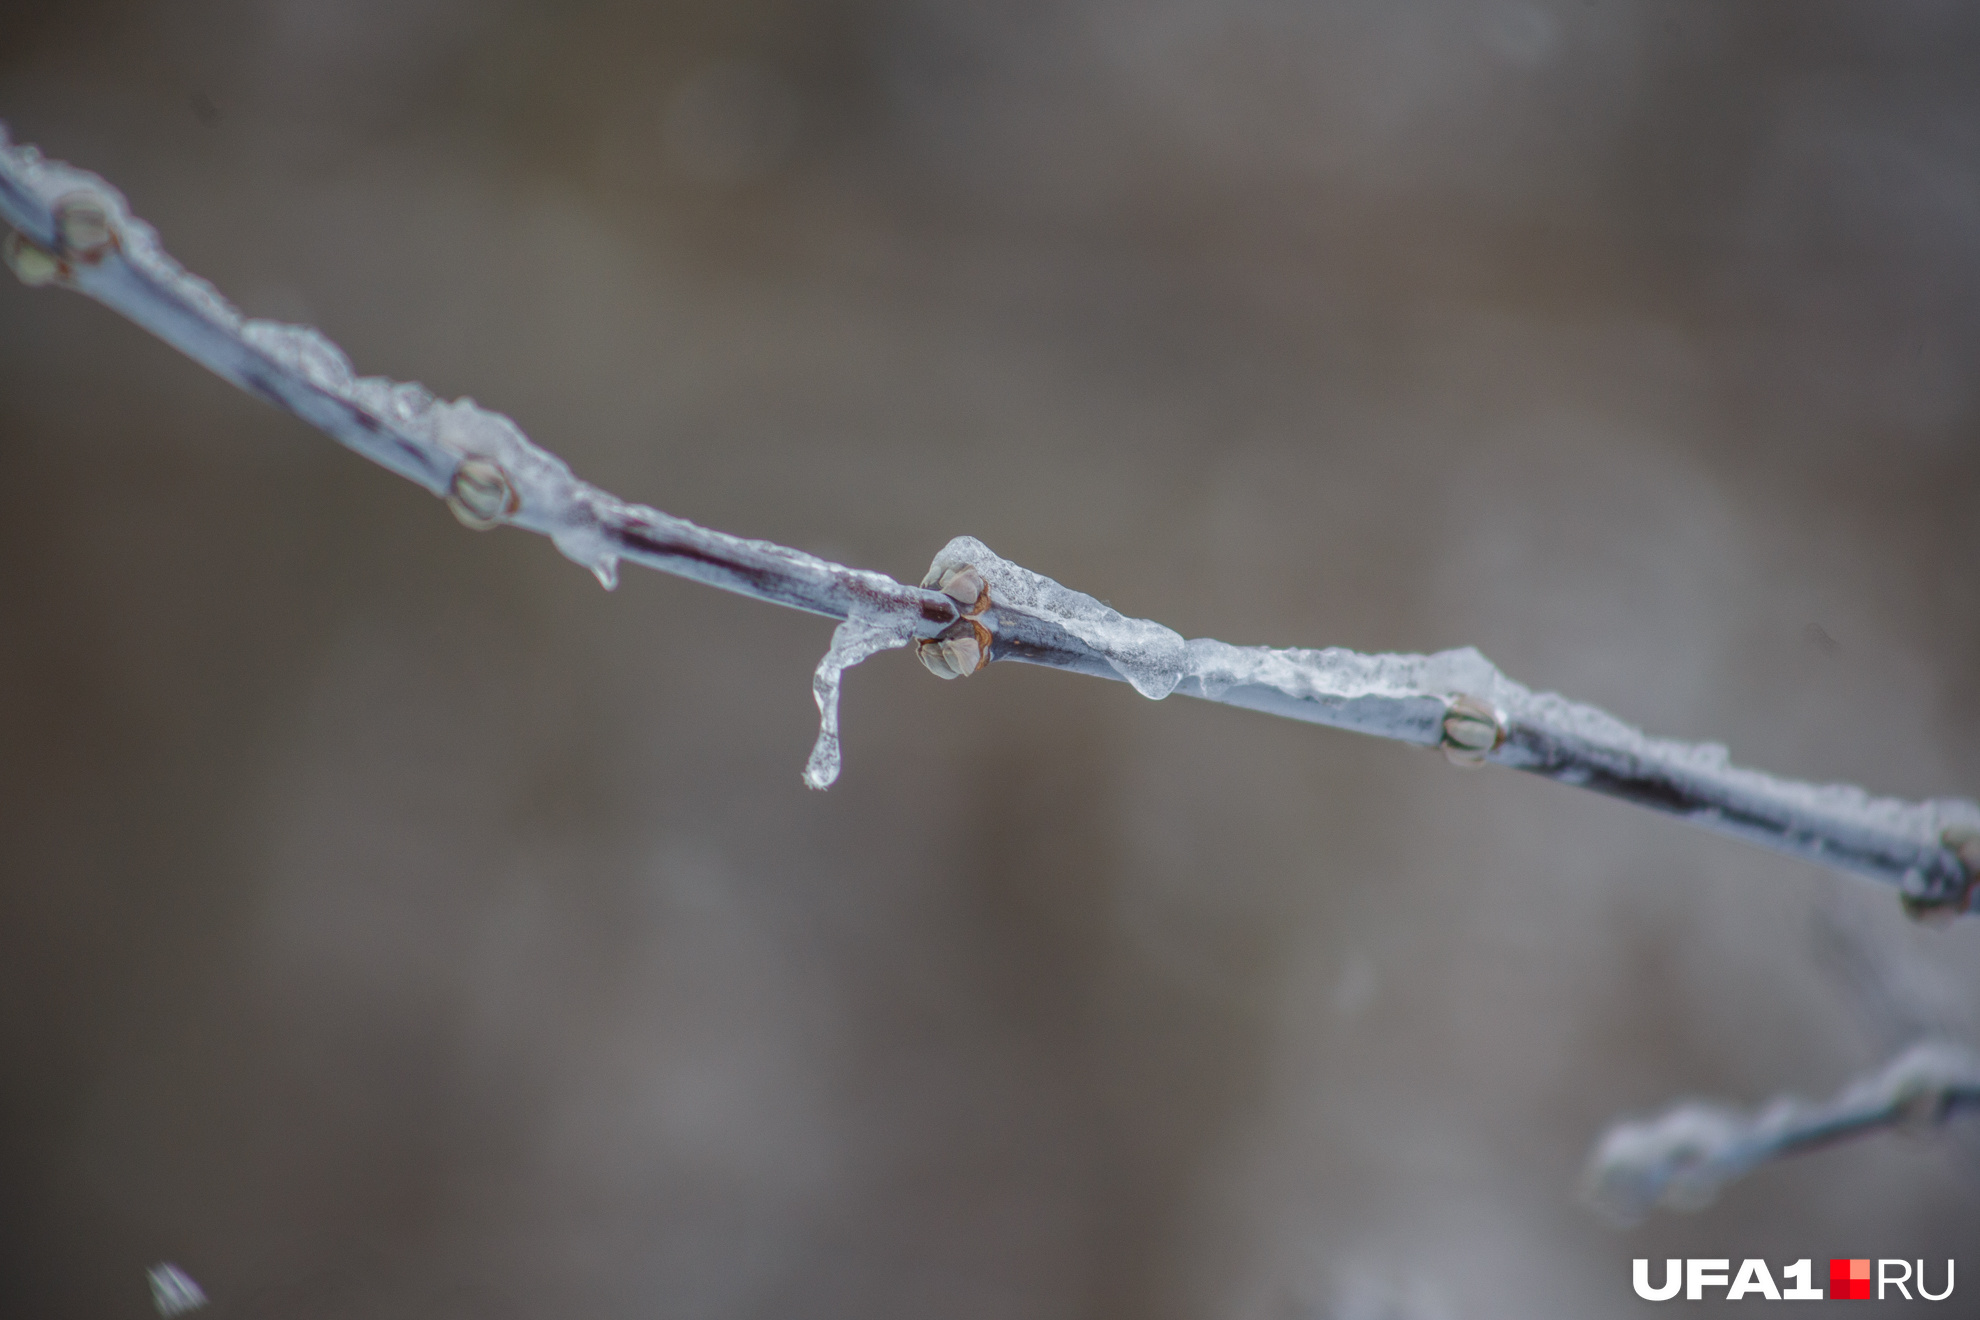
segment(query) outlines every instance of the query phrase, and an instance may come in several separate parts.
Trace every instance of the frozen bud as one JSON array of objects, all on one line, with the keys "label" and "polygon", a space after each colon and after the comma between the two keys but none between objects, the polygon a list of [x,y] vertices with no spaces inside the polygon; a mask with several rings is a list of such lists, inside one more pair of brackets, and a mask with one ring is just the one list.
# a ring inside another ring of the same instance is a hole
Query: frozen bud
[{"label": "frozen bud", "polygon": [[939,573],[932,572],[923,582],[922,586],[935,588],[955,600],[962,606],[965,617],[972,617],[981,613],[990,606],[989,588],[979,571],[970,565],[960,565],[943,570]]},{"label": "frozen bud", "polygon": [[948,679],[967,677],[989,663],[991,640],[990,632],[974,620],[965,619],[951,626],[935,639],[919,641],[916,646],[916,654],[925,668],[938,677]]},{"label": "frozen bud", "polygon": [[31,287],[39,287],[55,282],[63,273],[60,260],[18,232],[10,232],[0,244],[0,257],[22,282]]},{"label": "frozen bud", "polygon": [[104,206],[98,199],[87,194],[74,194],[58,202],[55,213],[59,238],[66,253],[82,261],[92,263],[99,260],[115,245],[115,234]]},{"label": "frozen bud", "polygon": [[1442,748],[1453,765],[1474,766],[1483,763],[1488,753],[1502,743],[1506,735],[1503,717],[1495,708],[1477,697],[1459,693],[1450,699],[1442,726]]},{"label": "frozen bud", "polygon": [[503,470],[497,464],[482,458],[467,458],[457,467],[446,499],[448,506],[461,523],[474,530],[489,530],[499,525],[520,508],[520,499]]}]

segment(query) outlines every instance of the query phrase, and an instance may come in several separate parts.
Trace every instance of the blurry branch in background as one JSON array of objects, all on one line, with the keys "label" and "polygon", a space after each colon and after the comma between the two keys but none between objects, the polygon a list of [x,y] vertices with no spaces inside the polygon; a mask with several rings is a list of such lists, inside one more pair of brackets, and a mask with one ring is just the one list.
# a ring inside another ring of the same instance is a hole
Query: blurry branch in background
[{"label": "blurry branch in background", "polygon": [[1005,658],[1124,681],[1152,700],[1176,693],[1440,749],[1456,764],[1510,766],[1648,806],[1708,827],[1893,885],[1914,914],[1968,912],[1980,872],[1980,805],[1951,799],[1914,803],[1872,798],[1856,787],[1802,784],[1731,766],[1725,747],[1650,738],[1600,710],[1516,685],[1471,648],[1423,656],[1235,646],[1121,615],[1097,600],[1000,558],[980,542],[960,536],[941,551],[918,587],[763,541],[745,540],[619,499],[576,478],[562,460],[531,443],[511,421],[466,399],[442,403],[422,386],[356,376],[343,352],[316,330],[246,319],[211,287],[174,263],[116,190],[96,176],[45,160],[30,146],[11,146],[0,129],[0,216],[13,226],[4,256],[25,284],[67,286],[100,301],[226,378],[438,496],[471,528],[510,525],[541,533],[610,589],[623,559],[841,621],[813,682],[822,725],[804,780],[822,789],[839,774],[837,707],[842,671],[878,651],[910,645],[937,676],[958,679]]},{"label": "blurry branch in background", "polygon": [[202,1308],[207,1304],[207,1298],[200,1286],[177,1265],[170,1263],[161,1263],[148,1270],[147,1276],[151,1289],[155,1308],[165,1320],[173,1320],[177,1317]]},{"label": "blurry branch in background", "polygon": [[[1584,1170],[1583,1199],[1620,1227],[1637,1223],[1659,1204],[1675,1210],[1698,1210],[1711,1202],[1720,1188],[1766,1162],[1890,1127],[1918,1130],[1980,1104],[1980,1061],[1948,1039],[1970,1033],[1975,1017],[1961,986],[1929,960],[1909,955],[1899,931],[1842,911],[1840,891],[1817,907],[1811,932],[1814,958],[1862,1013],[1879,1054],[1896,1056],[1879,1072],[1854,1082],[1825,1106],[1780,1098],[1753,1116],[1699,1102],[1675,1106],[1655,1120],[1614,1123],[1597,1143]],[[1964,1160],[1971,1178],[1980,1175],[1980,1127],[1970,1124],[1942,1131],[1936,1138]]]},{"label": "blurry branch in background", "polygon": [[[1963,978],[1951,969],[1958,965],[1958,951],[1940,946],[1935,951],[1954,955],[1950,966],[1933,957],[1925,957],[1905,928],[1865,919],[1846,891],[1836,888],[1814,911],[1811,931],[1814,959],[1856,1008],[1877,1056],[1888,1057],[1919,1040],[1975,1040],[1980,1014]],[[1935,1139],[1968,1184],[1980,1189],[1980,1122],[1948,1126]]]},{"label": "blurry branch in background", "polygon": [[1853,1081],[1825,1103],[1812,1103],[1791,1097],[1778,1098],[1752,1113],[1697,1101],[1678,1105],[1655,1119],[1614,1124],[1597,1142],[1584,1172],[1583,1195],[1592,1206],[1619,1225],[1635,1224],[1658,1206],[1691,1212],[1711,1203],[1723,1187],[1771,1161],[1886,1129],[1924,1130],[1964,1111],[1980,1109],[1980,1058],[1958,1044],[1928,1040],[1913,1045],[1877,1071]]}]

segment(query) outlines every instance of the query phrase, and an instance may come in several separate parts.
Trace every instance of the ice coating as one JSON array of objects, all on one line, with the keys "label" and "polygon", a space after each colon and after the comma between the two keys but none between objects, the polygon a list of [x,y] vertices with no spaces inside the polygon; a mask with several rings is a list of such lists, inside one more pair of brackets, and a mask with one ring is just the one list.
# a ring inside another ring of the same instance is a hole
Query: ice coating
[{"label": "ice coating", "polygon": [[[978,620],[993,634],[993,656],[1124,678],[1150,698],[1173,692],[1426,746],[1456,747],[1466,760],[1513,766],[1676,814],[1703,826],[1894,883],[1918,912],[1968,910],[1980,870],[1980,805],[1952,799],[1916,803],[1873,797],[1854,786],[1800,783],[1733,766],[1725,746],[1650,737],[1604,711],[1514,683],[1472,647],[1422,655],[1236,646],[1210,638],[1186,641],[1159,623],[1124,616],[1093,598],[1004,559],[974,537],[957,537],[936,556],[927,581],[968,563],[989,583],[991,603]],[[1500,735],[1481,746],[1454,742],[1449,721],[1482,708],[1492,713]]]},{"label": "ice coating", "polygon": [[463,459],[480,458],[500,466],[518,505],[503,521],[549,536],[560,551],[612,588],[622,557],[789,606],[844,619],[856,606],[915,614],[920,634],[932,636],[955,618],[953,608],[881,574],[841,566],[774,543],[731,536],[643,506],[629,504],[578,479],[561,459],[532,443],[511,420],[466,398],[442,404],[424,385],[356,375],[343,350],[314,328],[247,319],[209,284],[183,269],[163,249],[154,230],[132,214],[121,193],[96,175],[45,159],[32,146],[11,144],[0,124],[0,216],[45,250],[60,252],[57,209],[82,197],[101,210],[118,243],[99,260],[64,266],[62,282],[110,306],[236,384],[315,425],[357,452],[443,496]]},{"label": "ice coating", "polygon": [[1449,697],[1468,692],[1503,708],[1498,672],[1475,649],[1467,648],[1428,655],[1360,653],[1340,648],[1317,649],[1242,647],[1211,639],[1192,639],[1187,645],[1187,667],[1180,689],[1190,695],[1426,745],[1438,744]]},{"label": "ice coating", "polygon": [[[238,328],[245,318],[209,284],[188,272],[165,253],[153,228],[133,214],[120,191],[95,174],[46,158],[32,144],[12,144],[6,126],[0,123],[0,161],[5,163],[8,182],[21,187],[36,199],[45,213],[67,198],[86,196],[101,206],[118,236],[123,256],[209,318],[230,328]],[[53,225],[20,224],[16,225],[43,248],[55,247]]]},{"label": "ice coating", "polygon": [[[1654,739],[1596,709],[1515,685],[1472,649],[1408,656],[1233,646],[1209,638],[1187,642],[1162,624],[1123,616],[1096,599],[1000,558],[974,538],[960,537],[937,556],[936,571],[969,560],[983,573],[992,600],[975,620],[991,637],[991,655],[1126,680],[1150,699],[1175,692],[1426,746],[1444,745],[1455,760],[1509,765],[1682,816],[1693,822],[1895,885],[1916,913],[1969,911],[1980,870],[1980,805],[1952,800],[1912,803],[1875,798],[1851,786],[1802,784],[1731,766],[1723,745]],[[735,537],[613,496],[579,480],[562,460],[531,443],[513,422],[466,399],[441,404],[424,386],[356,375],[341,349],[315,329],[246,319],[208,284],[177,266],[116,190],[95,175],[45,160],[32,147],[11,145],[0,126],[0,216],[41,250],[17,270],[31,285],[58,284],[92,296],[227,379],[450,502],[470,527],[506,524],[541,533],[610,588],[622,558],[762,600],[837,618],[896,619],[906,636],[944,638],[977,605],[765,541]]]},{"label": "ice coating", "polygon": [[[1339,648],[1309,649],[1236,646],[1213,639],[1188,640],[1150,620],[1127,618],[1093,598],[1002,558],[977,538],[956,537],[936,556],[930,574],[963,564],[975,565],[991,586],[993,607],[985,621],[994,634],[1011,611],[1056,624],[1088,646],[1145,695],[1158,698],[1172,691],[1417,743],[1436,745],[1451,697],[1467,693],[1496,707],[1509,722],[1578,746],[1583,754],[1631,776],[1652,773],[1713,780],[1792,815],[1843,819],[1862,830],[1934,844],[1948,828],[1980,828],[1980,808],[1957,799],[1917,803],[1874,797],[1853,786],[1801,784],[1731,765],[1726,746],[1651,737],[1606,712],[1550,693],[1536,693],[1508,678],[1477,650],[1468,647],[1430,654],[1365,654]],[[1494,756],[1501,763],[1531,766],[1532,754],[1513,744]],[[1574,780],[1572,768],[1557,777]]]},{"label": "ice coating", "polygon": [[[425,386],[381,377],[358,377],[344,351],[315,328],[246,318],[210,284],[185,270],[165,252],[154,229],[132,213],[122,193],[94,174],[44,159],[34,147],[10,145],[0,126],[0,161],[11,181],[21,184],[51,213],[58,204],[85,196],[103,209],[118,237],[120,258],[171,299],[268,362],[295,374],[311,387],[393,427],[415,445],[433,447],[436,469],[450,466],[441,460],[481,457],[501,465],[521,501],[515,522],[548,535],[565,556],[591,570],[608,589],[615,584],[618,557],[603,534],[597,514],[599,505],[623,506],[577,479],[562,460],[532,443],[513,421],[466,398],[441,404]],[[77,284],[118,306],[114,289],[97,290],[89,285],[114,280],[114,262],[105,262],[106,270],[77,272]],[[338,438],[373,457],[368,438],[332,431]],[[208,364],[239,381],[240,371],[209,360]],[[40,242],[53,237],[30,233]]]},{"label": "ice coating", "polygon": [[976,567],[990,587],[994,608],[985,623],[995,635],[999,610],[1015,610],[1054,622],[1098,654],[1141,695],[1158,701],[1173,692],[1183,675],[1186,651],[1184,639],[1171,629],[1149,620],[1124,616],[1098,600],[998,556],[981,541],[971,536],[957,536],[941,549],[931,565],[930,576],[965,563]]},{"label": "ice coating", "polygon": [[618,557],[602,529],[601,510],[627,511],[627,507],[576,477],[565,461],[533,443],[508,416],[480,407],[471,397],[440,403],[424,386],[380,377],[356,377],[343,350],[314,328],[256,320],[239,323],[241,340],[299,374],[317,388],[395,426],[412,437],[436,447],[454,461],[479,457],[500,466],[520,501],[512,522],[547,535],[564,556],[592,571],[606,590],[616,587]]},{"label": "ice coating", "polygon": [[[1186,693],[1427,744],[1436,744],[1447,699],[1462,692],[1482,699],[1501,711],[1508,723],[1572,746],[1583,764],[1553,774],[1568,782],[1582,782],[1605,766],[1624,776],[1708,781],[1791,817],[1845,822],[1860,831],[1935,845],[1947,830],[1980,829],[1980,806],[1953,798],[1917,803],[1874,797],[1854,786],[1805,784],[1733,765],[1724,744],[1652,737],[1603,710],[1550,693],[1536,693],[1507,677],[1473,647],[1424,655],[1368,655],[1340,649],[1308,650],[1234,646],[1211,639],[1192,639],[1181,689]],[[1543,768],[1530,746],[1515,738],[1492,759],[1523,768]],[[1309,708],[1305,715],[1281,705]]]},{"label": "ice coating", "polygon": [[1930,1039],[1915,1044],[1875,1072],[1850,1083],[1828,1102],[1814,1103],[1792,1097],[1778,1098],[1752,1114],[1699,1101],[1682,1104],[1651,1120],[1616,1124],[1598,1141],[1584,1173],[1584,1198],[1617,1223],[1636,1223],[1657,1206],[1692,1211],[1709,1204],[1723,1187],[1770,1160],[1884,1127],[1937,1123],[1960,1109],[1980,1106],[1980,1059],[1960,1045]]},{"label": "ice coating", "polygon": [[[929,577],[965,564],[976,567],[991,588],[992,608],[982,619],[994,634],[1009,635],[1029,620],[1054,625],[1078,640],[1145,696],[1158,700],[1177,690],[1207,699],[1269,708],[1274,704],[1259,694],[1278,694],[1295,708],[1275,712],[1434,745],[1448,696],[1464,691],[1495,700],[1501,692],[1522,692],[1472,648],[1427,655],[1366,655],[1342,649],[1310,650],[1235,646],[1212,639],[1184,640],[1179,633],[1155,621],[1125,616],[1098,600],[1005,559],[975,537],[959,535],[934,556]],[[1355,701],[1376,703],[1358,713],[1344,708]]]},{"label": "ice coating", "polygon": [[835,628],[830,646],[814,672],[813,694],[820,713],[820,730],[803,775],[806,786],[821,791],[836,781],[841,769],[841,749],[838,712],[843,672],[880,651],[902,647],[914,639],[912,624],[895,614],[853,614]]},{"label": "ice coating", "polygon": [[853,621],[838,633],[814,683],[824,726],[805,778],[817,788],[832,782],[838,771],[837,700],[839,674],[874,651],[939,631],[956,617],[953,605],[880,574],[852,569],[773,543],[728,536],[647,507],[627,503],[578,479],[562,459],[533,443],[513,421],[466,398],[441,403],[424,385],[357,375],[342,349],[312,328],[246,318],[209,284],[186,271],[166,254],[152,228],[134,216],[120,192],[95,175],[48,160],[32,147],[11,145],[0,125],[0,214],[46,250],[61,252],[57,210],[85,198],[102,212],[117,242],[101,259],[64,266],[65,281],[130,317],[227,378],[312,422],[348,446],[441,494],[466,459],[494,464],[513,499],[495,519],[547,535],[562,554],[590,570],[608,590],[616,584],[618,563],[625,556],[726,588]]},{"label": "ice coating", "polygon": [[479,407],[471,398],[431,406],[434,442],[459,458],[484,458],[500,466],[519,495],[520,505],[513,522],[545,534],[568,559],[592,570],[606,589],[615,588],[618,557],[604,531],[602,512],[631,512],[625,505],[577,478],[563,460],[534,444],[509,417]]}]

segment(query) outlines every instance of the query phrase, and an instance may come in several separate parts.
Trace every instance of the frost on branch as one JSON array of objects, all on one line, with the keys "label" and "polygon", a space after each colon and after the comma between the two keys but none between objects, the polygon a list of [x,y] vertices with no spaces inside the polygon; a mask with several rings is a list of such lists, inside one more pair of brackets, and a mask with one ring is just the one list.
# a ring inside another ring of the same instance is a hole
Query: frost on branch
[{"label": "frost on branch", "polygon": [[1813,1103],[1793,1097],[1778,1098],[1754,1113],[1702,1102],[1680,1104],[1655,1119],[1618,1123],[1598,1141],[1584,1172],[1584,1198],[1619,1225],[1636,1223],[1658,1206],[1691,1212],[1712,1203],[1721,1189],[1766,1162],[1885,1128],[1934,1126],[1960,1110],[1980,1107],[1980,1058],[1961,1046],[1943,1041],[1923,1041],[1911,1047],[1874,1073],[1855,1080],[1827,1102]]}]

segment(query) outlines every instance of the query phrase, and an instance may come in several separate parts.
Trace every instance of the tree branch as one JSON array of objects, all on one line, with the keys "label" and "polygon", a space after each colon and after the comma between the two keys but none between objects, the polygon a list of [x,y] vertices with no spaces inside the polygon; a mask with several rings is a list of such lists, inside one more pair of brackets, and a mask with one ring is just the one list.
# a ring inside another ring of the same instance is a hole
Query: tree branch
[{"label": "tree branch", "polygon": [[1690,1212],[1710,1204],[1723,1187],[1769,1162],[1889,1128],[1923,1128],[1939,1124],[1955,1114],[1980,1107],[1980,1059],[1959,1045],[1929,1039],[1914,1045],[1874,1072],[1851,1082],[1823,1104],[1782,1096],[1752,1114],[1704,1102],[1681,1103],[1655,1119],[1614,1124],[1594,1146],[1583,1176],[1584,1199],[1622,1226],[1638,1222],[1657,1206]]},{"label": "tree branch", "polygon": [[1653,739],[1597,709],[1516,685],[1471,648],[1423,656],[1235,646],[1211,639],[1186,640],[1160,623],[1124,617],[1092,598],[1002,559],[971,537],[950,542],[918,587],[765,542],[735,537],[611,495],[576,478],[560,459],[530,442],[510,420],[464,399],[440,403],[423,386],[355,376],[344,353],[316,330],[246,319],[210,286],[180,268],[105,181],[10,144],[0,129],[0,216],[14,227],[5,256],[25,283],[69,286],[109,306],[230,381],[314,425],[348,447],[444,498],[463,523],[482,529],[508,524],[540,533],[611,588],[622,559],[843,622],[814,680],[822,730],[804,778],[821,789],[838,774],[837,693],[842,670],[878,650],[913,644],[922,663],[942,677],[964,677],[1001,658],[1125,681],[1153,700],[1175,693],[1441,749],[1456,763],[1506,765],[1668,812],[1698,824],[1894,885],[1913,912],[1967,912],[1980,874],[1980,808],[1970,802],[1878,800],[1851,786],[1811,786],[1731,766],[1724,746]]}]

